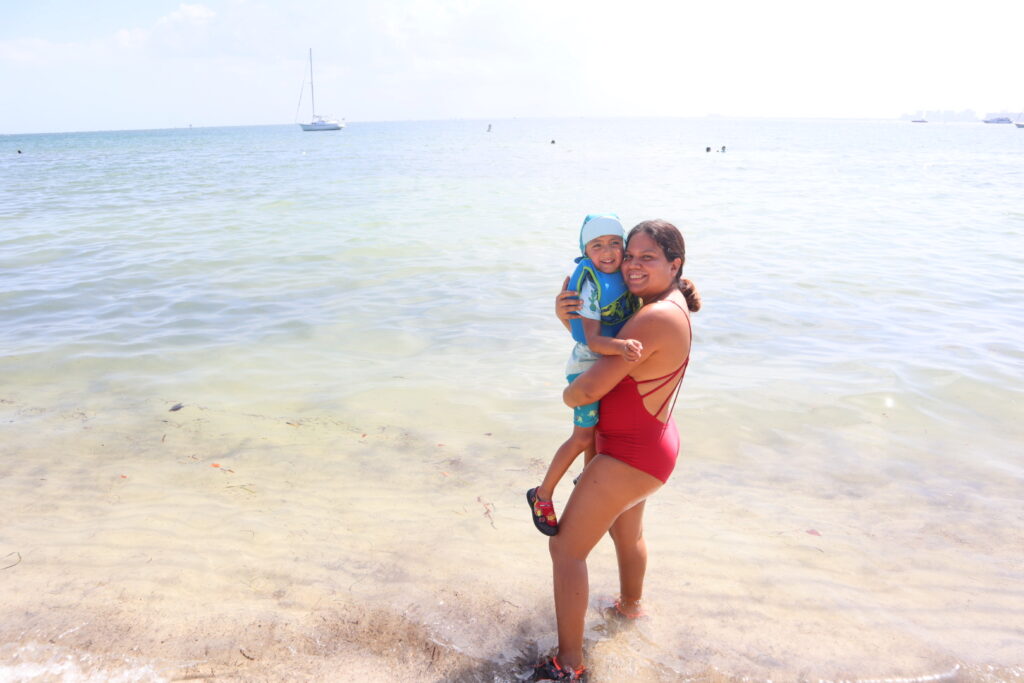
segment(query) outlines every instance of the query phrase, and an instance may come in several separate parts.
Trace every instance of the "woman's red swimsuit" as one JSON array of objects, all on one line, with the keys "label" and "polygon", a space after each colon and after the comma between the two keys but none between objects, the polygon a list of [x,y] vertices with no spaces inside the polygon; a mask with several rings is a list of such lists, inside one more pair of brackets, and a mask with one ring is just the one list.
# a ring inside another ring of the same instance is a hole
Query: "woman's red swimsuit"
[{"label": "woman's red swimsuit", "polygon": [[[596,452],[612,457],[653,476],[665,483],[674,469],[679,449],[679,434],[669,408],[667,422],[662,422],[657,418],[676,394],[688,365],[689,351],[686,358],[675,371],[661,377],[639,381],[627,376],[600,400],[600,415],[596,431]],[[673,382],[677,382],[654,415],[650,414],[644,404],[644,398]],[[651,390],[641,393],[641,385],[648,385],[658,383]]]}]

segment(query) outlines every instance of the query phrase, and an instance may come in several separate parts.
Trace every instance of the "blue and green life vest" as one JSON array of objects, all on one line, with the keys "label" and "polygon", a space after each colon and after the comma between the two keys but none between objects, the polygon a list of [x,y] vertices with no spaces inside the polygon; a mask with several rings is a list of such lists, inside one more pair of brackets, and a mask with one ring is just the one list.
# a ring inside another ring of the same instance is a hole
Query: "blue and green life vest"
[{"label": "blue and green life vest", "polygon": [[[639,307],[638,299],[628,291],[620,272],[605,273],[597,269],[590,258],[582,257],[570,278],[568,289],[581,292],[583,283],[588,279],[593,282],[597,290],[601,315],[601,328],[599,333],[603,336],[614,337],[629,318]],[[572,336],[577,342],[586,343],[586,339],[581,318],[570,320]]]}]

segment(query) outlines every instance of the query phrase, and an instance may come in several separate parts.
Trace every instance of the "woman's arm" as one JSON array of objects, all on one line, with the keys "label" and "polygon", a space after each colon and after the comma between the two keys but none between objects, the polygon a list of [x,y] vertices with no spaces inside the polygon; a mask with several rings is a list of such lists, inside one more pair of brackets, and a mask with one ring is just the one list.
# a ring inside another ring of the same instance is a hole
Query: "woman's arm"
[{"label": "woman's arm", "polygon": [[642,346],[642,352],[638,361],[632,362],[621,356],[604,356],[597,360],[592,367],[571,383],[563,392],[563,400],[567,406],[574,407],[587,404],[599,400],[627,375],[636,371],[658,351],[664,335],[663,325],[659,323],[657,312],[641,309],[629,320],[620,333],[622,337],[638,340]]}]

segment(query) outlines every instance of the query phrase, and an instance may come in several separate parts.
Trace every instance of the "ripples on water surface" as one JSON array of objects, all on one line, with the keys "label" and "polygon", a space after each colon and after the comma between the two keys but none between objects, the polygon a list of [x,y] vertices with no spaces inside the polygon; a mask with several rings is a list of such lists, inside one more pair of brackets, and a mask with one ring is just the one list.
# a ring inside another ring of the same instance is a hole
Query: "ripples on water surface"
[{"label": "ripples on water surface", "polygon": [[[545,546],[529,527],[521,498],[567,430],[559,377],[569,343],[550,313],[584,213],[614,209],[629,223],[664,216],[687,236],[688,270],[706,305],[695,318],[695,354],[677,412],[684,435],[678,474],[650,505],[651,599],[655,606],[653,679],[713,671],[766,678],[908,676],[1021,665],[1022,622],[1021,395],[1024,279],[1024,133],[1004,126],[708,119],[704,120],[537,121],[467,122],[353,124],[341,134],[309,136],[291,126],[0,137],[0,360],[5,498],[25,503],[0,535],[0,550],[44,567],[84,535],[81,564],[107,573],[114,558],[146,596],[164,581],[139,558],[158,556],[184,575],[171,597],[209,605],[209,572],[248,573],[244,588],[226,588],[212,602],[308,615],[349,599],[403,616],[392,629],[419,628],[455,653],[507,662],[553,643]],[[639,656],[629,636],[610,637],[594,622],[595,671],[614,677]],[[242,549],[236,537],[191,541],[190,524],[207,515],[225,515],[267,530]],[[613,559],[602,545],[591,564],[595,595],[614,592]],[[509,625],[486,635],[451,622],[450,609]],[[61,606],[90,591],[84,580],[50,595]],[[340,502],[346,494],[379,511],[365,519]],[[66,514],[78,536],[40,523]],[[203,479],[222,459],[224,485]],[[358,630],[333,637],[358,643]]]}]

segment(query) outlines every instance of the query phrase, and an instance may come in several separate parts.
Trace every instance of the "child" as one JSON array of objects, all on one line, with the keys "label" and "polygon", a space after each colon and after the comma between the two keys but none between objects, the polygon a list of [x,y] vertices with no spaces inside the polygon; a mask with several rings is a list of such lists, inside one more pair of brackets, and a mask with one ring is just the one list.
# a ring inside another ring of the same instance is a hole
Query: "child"
[{"label": "child", "polygon": [[[583,303],[579,318],[571,321],[570,330],[576,343],[566,367],[567,380],[571,383],[602,355],[621,355],[628,361],[638,361],[643,347],[638,340],[614,338],[620,328],[638,307],[637,299],[626,288],[620,272],[624,246],[624,230],[616,214],[590,214],[584,220],[580,235],[580,246],[583,256],[577,258],[575,271],[570,277],[568,289],[576,291]],[[541,485],[526,492],[535,525],[541,533],[550,536],[558,534],[557,520],[551,499],[556,485],[578,455],[586,450],[589,456],[593,452],[594,429],[598,421],[598,402],[574,409],[574,425],[572,435],[556,451]]]}]

